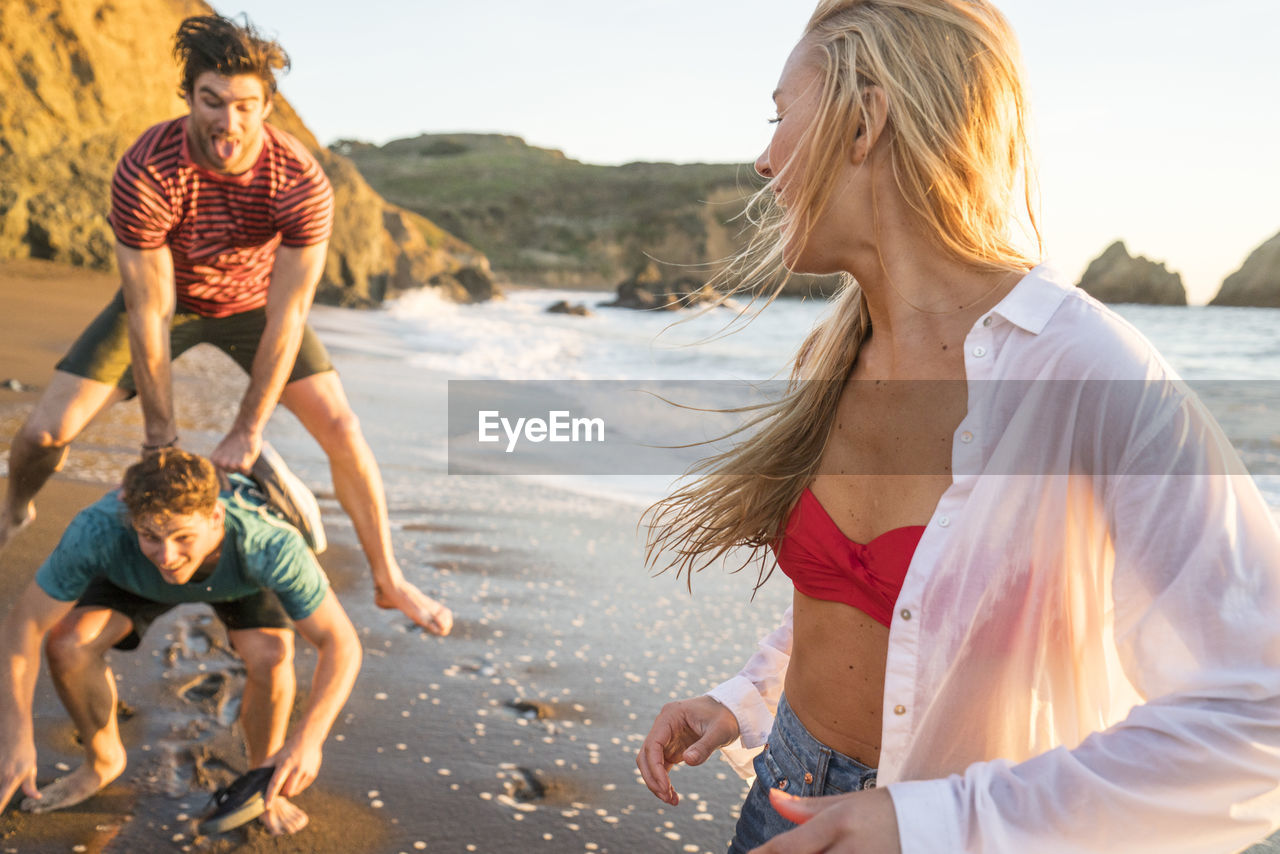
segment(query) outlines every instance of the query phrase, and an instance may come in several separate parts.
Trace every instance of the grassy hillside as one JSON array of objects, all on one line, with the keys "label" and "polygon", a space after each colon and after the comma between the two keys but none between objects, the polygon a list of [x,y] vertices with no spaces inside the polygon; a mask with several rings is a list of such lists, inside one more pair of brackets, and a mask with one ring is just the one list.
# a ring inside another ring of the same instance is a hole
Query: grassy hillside
[{"label": "grassy hillside", "polygon": [[422,214],[486,254],[495,271],[518,282],[587,287],[612,287],[643,265],[647,255],[672,264],[707,264],[733,253],[738,240],[739,223],[729,221],[741,211],[745,197],[761,185],[749,165],[635,163],[617,167],[591,165],[568,159],[561,152],[533,147],[513,136],[457,134],[420,136],[379,146],[353,141],[336,142],[332,149],[351,158],[371,185],[392,202]]}]

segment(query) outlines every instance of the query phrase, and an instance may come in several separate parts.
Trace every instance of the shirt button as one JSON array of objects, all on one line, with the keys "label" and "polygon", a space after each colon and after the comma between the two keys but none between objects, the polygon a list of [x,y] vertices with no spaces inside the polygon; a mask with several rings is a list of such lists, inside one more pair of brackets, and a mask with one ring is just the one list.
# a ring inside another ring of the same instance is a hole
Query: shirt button
[{"label": "shirt button", "polygon": [[992,323],[992,316],[988,316],[983,319],[982,325],[985,327],[990,327]]},{"label": "shirt button", "polygon": [[906,707],[902,705],[896,705],[893,710],[895,715],[899,715],[900,716],[906,714]]},{"label": "shirt button", "polygon": [[941,516],[938,520],[938,524],[942,527],[948,527],[950,523],[950,520],[948,516]]},{"label": "shirt button", "polygon": [[986,347],[978,346],[972,349],[972,353],[975,357],[980,358],[986,355]]},{"label": "shirt button", "polygon": [[900,615],[903,620],[910,620],[912,615],[910,610],[905,608],[900,611]]},{"label": "shirt button", "polygon": [[974,437],[970,431],[964,431],[961,435],[961,441],[966,444],[971,443]]}]

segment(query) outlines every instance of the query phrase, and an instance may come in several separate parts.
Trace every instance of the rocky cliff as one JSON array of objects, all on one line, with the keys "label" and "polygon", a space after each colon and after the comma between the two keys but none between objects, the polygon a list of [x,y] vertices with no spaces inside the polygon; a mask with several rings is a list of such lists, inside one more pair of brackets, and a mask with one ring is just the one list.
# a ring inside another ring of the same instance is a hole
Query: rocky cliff
[{"label": "rocky cliff", "polygon": [[[145,127],[187,111],[177,95],[178,71],[172,57],[172,36],[183,17],[211,11],[201,0],[0,0],[0,259],[31,256],[108,270],[114,265],[112,236],[107,218],[110,179],[117,158]],[[458,298],[479,298],[492,291],[487,259],[478,251],[423,218],[386,202],[367,184],[350,161],[321,147],[283,97],[277,97],[271,122],[298,137],[316,153],[334,186],[339,212],[321,290],[322,299],[347,304],[367,304],[397,290],[436,283]]]},{"label": "rocky cliff", "polygon": [[[336,143],[335,150],[351,158],[376,190],[390,200],[434,220],[487,254],[496,272],[518,282],[561,287],[611,288],[640,274],[652,277],[656,258],[660,290],[690,293],[714,274],[717,262],[736,253],[750,232],[740,215],[746,199],[761,183],[748,164],[699,164],[633,163],[620,166],[600,166],[574,161],[558,151],[534,147],[513,136],[451,133],[396,140],[381,146],[351,140]],[[787,292],[805,294],[832,288],[833,281],[810,277],[792,277]]]},{"label": "rocky cliff", "polygon": [[1080,287],[1099,300],[1109,303],[1134,303],[1158,305],[1187,305],[1186,292],[1179,274],[1169,271],[1163,263],[1158,263],[1141,256],[1130,256],[1122,240],[1116,241],[1090,263],[1079,283]]},{"label": "rocky cliff", "polygon": [[1226,278],[1210,305],[1266,307],[1280,307],[1280,234],[1277,234],[1253,251],[1238,270]]}]

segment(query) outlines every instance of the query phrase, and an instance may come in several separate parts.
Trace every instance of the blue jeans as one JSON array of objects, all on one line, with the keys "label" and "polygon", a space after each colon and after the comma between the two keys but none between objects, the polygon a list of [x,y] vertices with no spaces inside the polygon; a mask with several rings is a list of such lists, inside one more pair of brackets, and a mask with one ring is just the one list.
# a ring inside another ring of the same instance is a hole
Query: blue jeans
[{"label": "blue jeans", "polygon": [[[779,788],[790,794],[801,796],[833,795],[875,787],[876,771],[824,745],[806,731],[783,696],[780,700],[774,725],[765,750],[754,759],[756,778],[745,801],[729,847],[729,854],[743,854],[797,825],[780,816],[770,805],[767,792],[771,788]],[[1280,854],[1280,831],[1272,837],[1248,849],[1242,854]]]},{"label": "blue jeans", "polygon": [[797,719],[783,695],[779,702],[776,718],[766,747],[754,760],[756,778],[744,803],[729,849],[730,854],[743,854],[795,826],[776,812],[768,800],[768,789],[777,788],[797,796],[833,795],[875,787],[876,771],[826,746],[812,736]]}]

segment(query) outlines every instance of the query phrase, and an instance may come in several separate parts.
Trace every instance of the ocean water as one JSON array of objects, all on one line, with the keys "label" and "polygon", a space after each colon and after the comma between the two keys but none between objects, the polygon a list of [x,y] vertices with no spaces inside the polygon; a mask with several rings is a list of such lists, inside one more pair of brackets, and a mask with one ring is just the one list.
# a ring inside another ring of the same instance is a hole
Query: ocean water
[{"label": "ocean water", "polygon": [[[472,380],[781,380],[806,333],[829,307],[823,300],[778,300],[744,324],[726,307],[705,312],[649,312],[597,307],[610,293],[529,289],[512,291],[505,300],[469,306],[446,302],[425,291],[407,294],[377,312],[317,312],[312,318],[330,347],[362,360],[390,395],[412,394],[416,378]],[[1115,309],[1145,334],[1176,370],[1205,395],[1275,512],[1280,510],[1280,459],[1280,425],[1275,394],[1280,385],[1280,309],[1165,307],[1122,305]],[[589,477],[542,477],[564,488],[645,503],[664,493],[673,480],[667,476],[597,475]],[[546,308],[558,300],[586,304],[593,313],[588,318],[547,313]],[[415,448],[419,458],[444,464],[447,448],[430,444]],[[438,417],[444,391],[436,388],[422,417]],[[1243,400],[1254,393],[1268,401]]]}]

